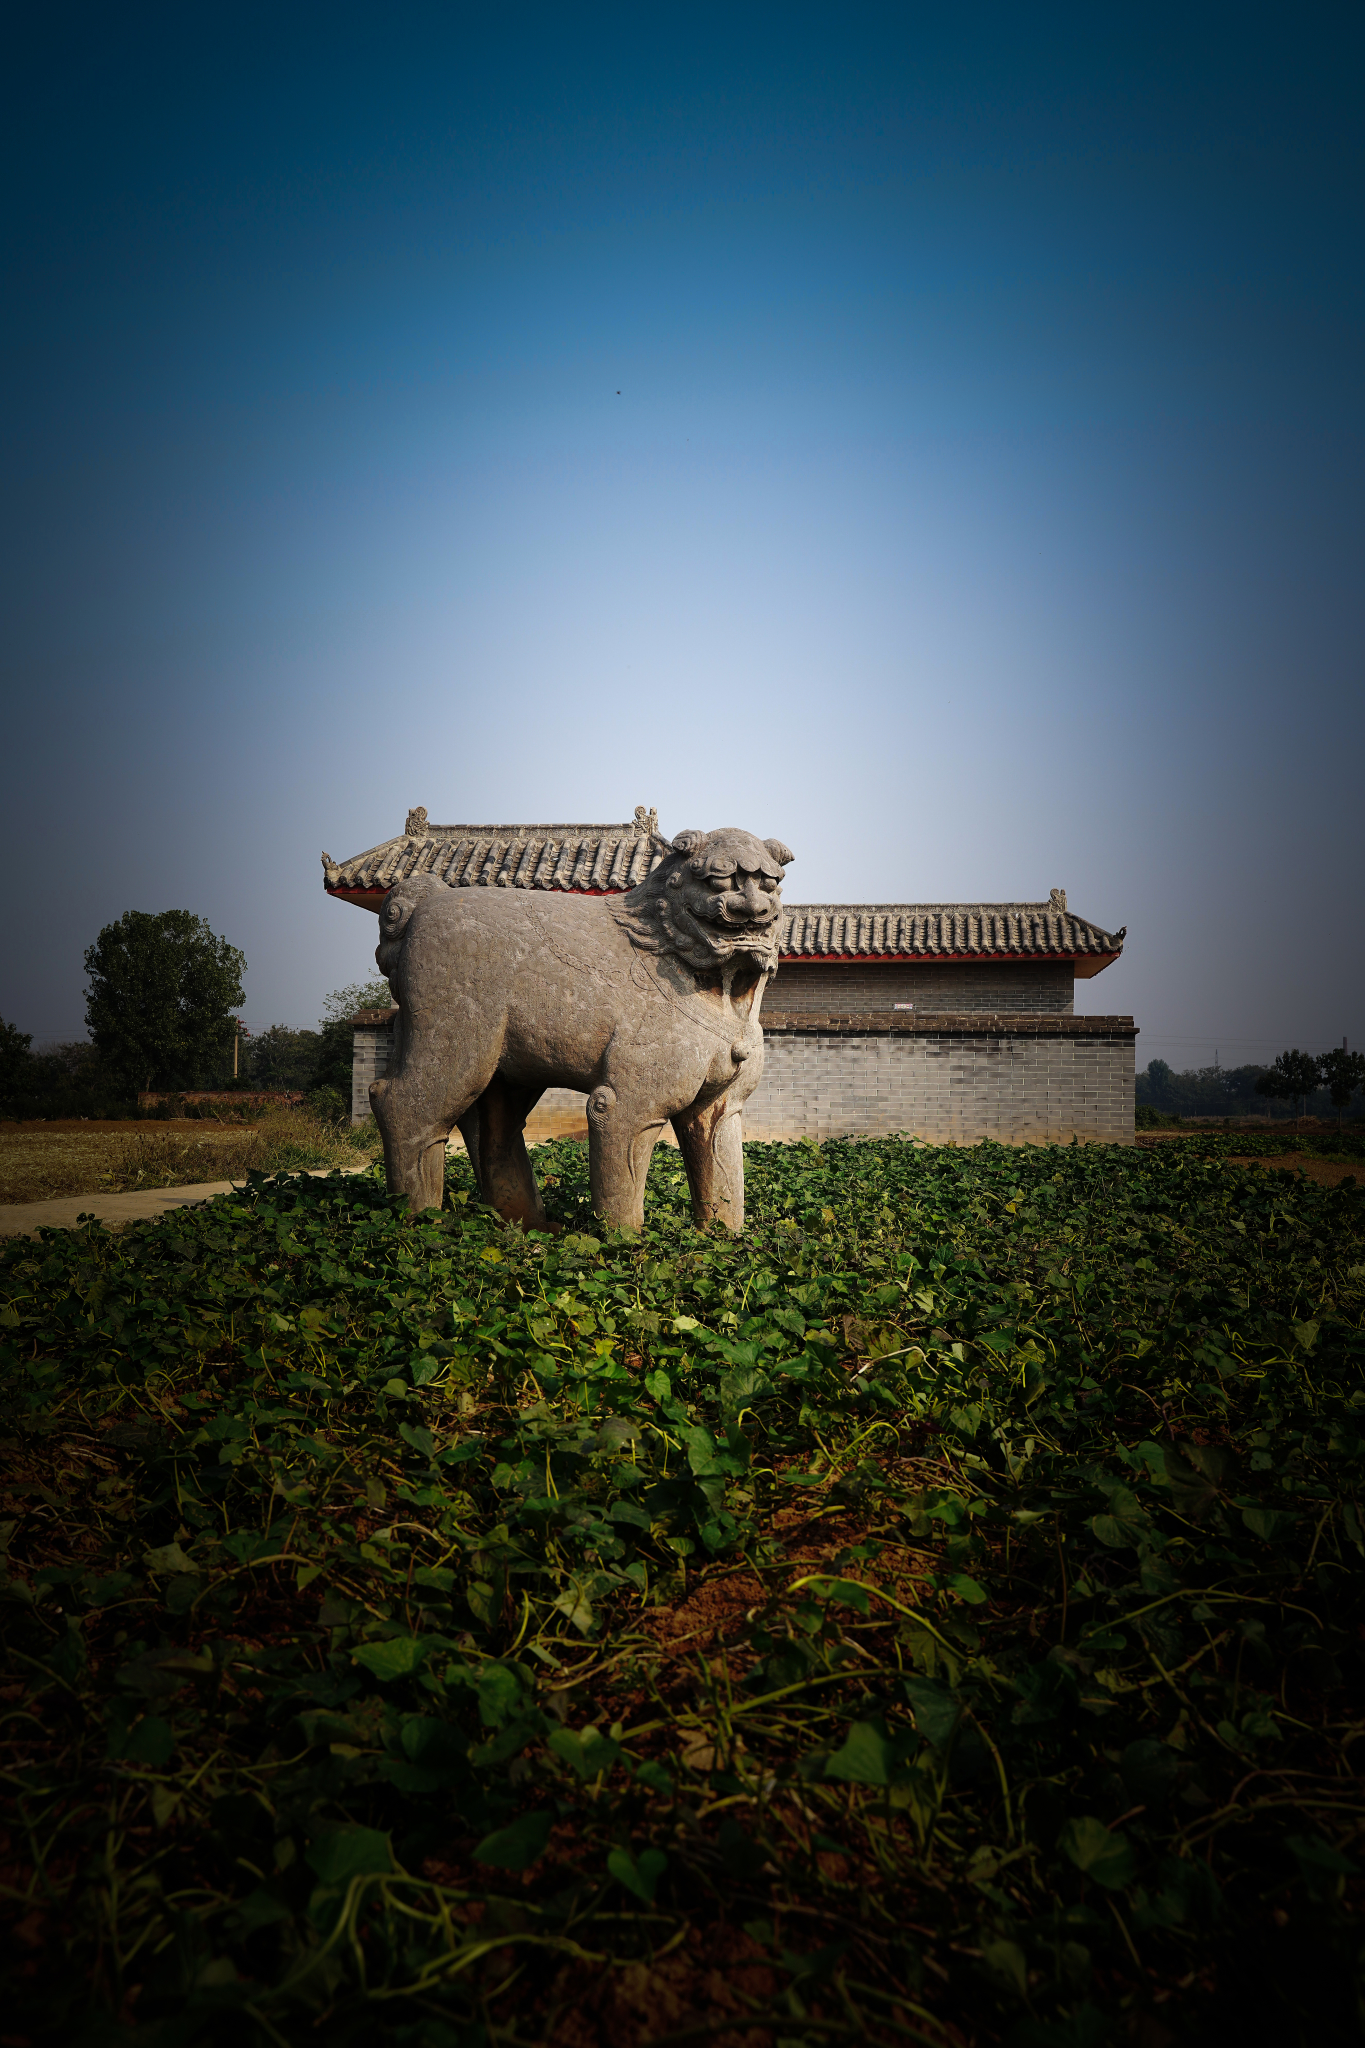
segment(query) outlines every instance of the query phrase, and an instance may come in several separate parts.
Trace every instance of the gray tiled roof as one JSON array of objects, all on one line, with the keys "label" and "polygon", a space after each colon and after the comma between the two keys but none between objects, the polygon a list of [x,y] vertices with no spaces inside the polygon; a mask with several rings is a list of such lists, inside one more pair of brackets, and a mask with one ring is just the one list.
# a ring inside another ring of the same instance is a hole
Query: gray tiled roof
[{"label": "gray tiled roof", "polygon": [[[438,825],[430,823],[423,808],[409,812],[405,833],[338,864],[323,854],[327,892],[376,908],[389,888],[412,876],[430,872],[451,886],[496,886],[581,893],[620,893],[637,886],[664,857],[668,843],[658,835],[656,813],[640,806],[633,821],[617,824]],[[1115,956],[1122,950],[1124,930],[1113,933],[1068,912],[1065,891],[1055,889],[1047,902],[952,904],[817,904],[786,907],[779,949],[783,959],[980,959]]]},{"label": "gray tiled roof", "polygon": [[332,893],[366,896],[381,892],[414,875],[430,873],[452,886],[487,885],[586,893],[621,893],[639,884],[664,856],[667,844],[655,837],[655,815],[641,810],[635,821],[621,824],[430,825],[421,812],[409,814],[410,831],[338,864],[324,858],[326,888]]},{"label": "gray tiled roof", "polygon": [[1064,891],[1054,891],[1049,902],[953,904],[844,904],[792,905],[786,909],[780,947],[783,959],[846,957],[875,958],[1071,957],[1121,952],[1125,929],[1113,934],[1067,911]]}]

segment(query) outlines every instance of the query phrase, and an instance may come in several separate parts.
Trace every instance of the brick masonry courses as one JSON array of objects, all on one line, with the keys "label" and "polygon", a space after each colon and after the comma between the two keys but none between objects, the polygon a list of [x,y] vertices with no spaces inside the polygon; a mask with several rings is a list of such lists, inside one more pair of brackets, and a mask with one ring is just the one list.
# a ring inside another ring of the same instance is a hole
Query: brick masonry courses
[{"label": "brick masonry courses", "polygon": [[1015,964],[960,962],[924,963],[900,959],[886,962],[783,960],[764,1000],[765,1027],[770,1016],[787,1011],[811,1012],[894,1011],[898,1003],[936,1014],[989,1013],[1072,1014],[1075,967],[1071,962],[1035,960]]},{"label": "brick masonry courses", "polygon": [[[765,1015],[765,1076],[745,1109],[745,1135],[759,1140],[907,1134],[933,1142],[1063,1143],[1077,1140],[1133,1143],[1135,1027],[1131,1018],[1014,1010],[900,1013],[884,1008]],[[355,1030],[353,1119],[369,1117],[368,1083],[386,1070],[392,1044],[392,1020],[372,1012]],[[586,1134],[585,1098],[573,1090],[547,1090],[527,1124],[528,1141]],[[1001,969],[989,970],[997,986]]]},{"label": "brick masonry courses", "polygon": [[986,1138],[1005,1143],[1134,1142],[1134,1025],[1129,1017],[1070,1017],[1059,1015],[905,1015],[865,1012],[840,1016],[793,1015],[765,1019],[765,1076],[745,1111],[746,1136],[774,1139],[874,1136],[903,1132],[936,1143],[972,1143]]}]

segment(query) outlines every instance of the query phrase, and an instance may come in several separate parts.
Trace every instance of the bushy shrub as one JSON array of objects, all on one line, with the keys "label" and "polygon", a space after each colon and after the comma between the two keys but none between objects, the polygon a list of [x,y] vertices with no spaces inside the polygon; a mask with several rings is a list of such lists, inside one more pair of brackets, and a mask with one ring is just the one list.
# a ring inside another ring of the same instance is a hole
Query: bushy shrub
[{"label": "bushy shrub", "polygon": [[349,1123],[351,1112],[350,1098],[334,1086],[327,1085],[311,1089],[306,1098],[307,1107],[323,1124],[334,1125]]},{"label": "bushy shrub", "polygon": [[95,1047],[84,1040],[59,1044],[34,1053],[31,1035],[0,1018],[0,1116],[10,1119],[104,1118],[135,1113],[135,1105],[120,1082],[100,1062]]}]

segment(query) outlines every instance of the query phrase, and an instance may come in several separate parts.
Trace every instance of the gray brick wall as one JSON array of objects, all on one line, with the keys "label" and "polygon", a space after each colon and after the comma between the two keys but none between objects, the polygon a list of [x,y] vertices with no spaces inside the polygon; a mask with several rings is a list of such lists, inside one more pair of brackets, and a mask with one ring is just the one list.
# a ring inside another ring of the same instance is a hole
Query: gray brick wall
[{"label": "gray brick wall", "polygon": [[393,1045],[393,1023],[381,1025],[354,1026],[352,1082],[352,1123],[358,1124],[370,1119],[372,1114],[368,1092],[371,1083],[387,1071]]},{"label": "gray brick wall", "polygon": [[979,1141],[1056,1143],[1078,1138],[1131,1144],[1134,1137],[1134,1033],[1129,1019],[1102,1020],[1110,1029],[1030,1029],[1028,1020],[1001,1020],[1000,1029],[982,1031],[965,1019],[941,1029],[910,1032],[765,1028],[765,1075],[744,1110],[746,1137],[778,1139],[887,1135],[899,1131],[937,1143]]},{"label": "gray brick wall", "polygon": [[988,1013],[1069,1014],[1073,1011],[1074,969],[1070,963],[1038,961],[1004,964],[953,962],[934,964],[903,961],[834,963],[789,960],[782,963],[764,998],[764,1010],[776,1013],[802,1011],[847,1013],[868,1010],[893,1010],[898,1003],[937,1013]]},{"label": "gray brick wall", "polygon": [[[934,1142],[1069,1142],[1072,1137],[1130,1144],[1134,1136],[1134,1029],[1131,1018],[1069,1018],[1053,1013],[905,1017],[866,1013],[765,1026],[765,1074],[744,1112],[745,1135],[757,1139],[823,1138],[903,1132]],[[353,1071],[353,1122],[369,1118],[368,1084],[387,1070],[392,1047],[393,1024],[355,1028]],[[585,1097],[574,1090],[548,1089],[526,1125],[527,1141],[586,1134]]]}]

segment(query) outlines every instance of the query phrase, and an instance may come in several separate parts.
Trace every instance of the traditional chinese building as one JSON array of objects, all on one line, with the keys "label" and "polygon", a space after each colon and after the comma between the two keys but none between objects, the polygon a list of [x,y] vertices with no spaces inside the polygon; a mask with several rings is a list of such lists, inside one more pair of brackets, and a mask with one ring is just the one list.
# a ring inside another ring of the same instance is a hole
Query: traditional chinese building
[{"label": "traditional chinese building", "polygon": [[[763,1003],[766,1075],[745,1109],[746,1135],[778,1138],[877,1135],[900,1131],[935,1141],[1132,1141],[1135,1025],[1130,1017],[1074,1015],[1074,981],[1100,973],[1120,956],[1125,938],[1069,911],[1065,890],[1053,889],[1047,901],[962,904],[791,904],[784,907],[778,972]],[[506,887],[610,896],[632,889],[665,855],[655,813],[638,806],[633,821],[617,825],[436,825],[421,807],[409,812],[403,833],[341,863],[323,856],[326,893],[377,913],[389,888],[415,874],[432,873],[452,887]],[[357,1017],[353,1109],[357,1120],[369,1114],[368,1083],[386,1068],[396,1010]],[[528,1125],[529,1137],[586,1126],[581,1096],[551,1089]]]}]

